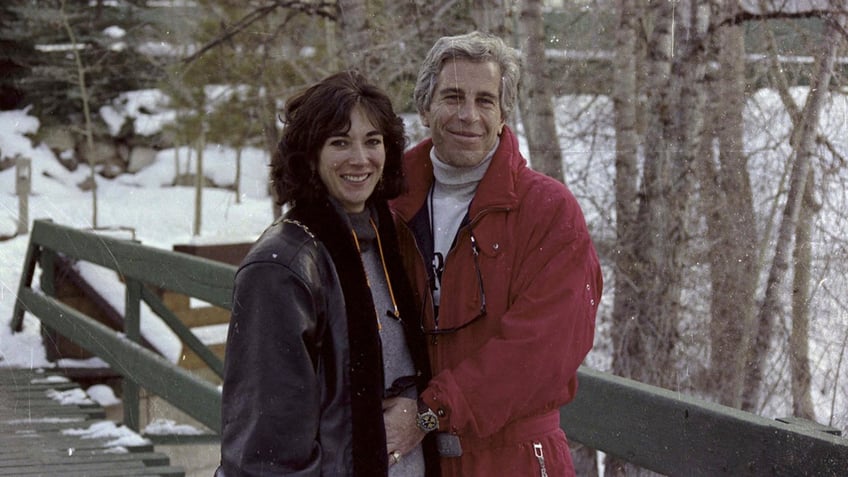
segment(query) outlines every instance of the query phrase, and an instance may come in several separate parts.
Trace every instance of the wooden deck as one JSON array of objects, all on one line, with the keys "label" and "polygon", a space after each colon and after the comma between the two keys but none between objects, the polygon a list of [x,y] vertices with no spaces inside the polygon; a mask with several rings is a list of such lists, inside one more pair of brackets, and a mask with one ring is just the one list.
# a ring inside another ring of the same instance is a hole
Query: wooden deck
[{"label": "wooden deck", "polygon": [[151,443],[125,427],[107,419],[103,408],[89,399],[77,384],[59,375],[39,370],[0,368],[0,476],[63,476],[67,477],[138,476],[155,476],[182,477],[186,474],[182,468],[170,465],[170,457],[155,451]]}]

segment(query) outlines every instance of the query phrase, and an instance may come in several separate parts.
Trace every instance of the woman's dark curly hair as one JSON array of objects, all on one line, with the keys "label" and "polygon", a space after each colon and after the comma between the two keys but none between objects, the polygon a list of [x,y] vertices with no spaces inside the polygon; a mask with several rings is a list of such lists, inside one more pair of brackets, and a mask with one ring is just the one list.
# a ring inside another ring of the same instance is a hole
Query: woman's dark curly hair
[{"label": "woman's dark curly hair", "polygon": [[296,94],[287,101],[283,117],[284,126],[281,138],[271,160],[271,178],[278,205],[316,202],[327,199],[329,193],[318,175],[318,163],[321,149],[329,137],[346,133],[350,127],[351,113],[356,106],[361,107],[366,116],[383,136],[386,155],[382,178],[369,200],[387,200],[398,196],[403,190],[405,183],[402,168],[402,156],[407,143],[402,119],[395,114],[389,97],[380,89],[367,81],[363,75],[355,71],[344,71],[328,77],[316,84]]}]

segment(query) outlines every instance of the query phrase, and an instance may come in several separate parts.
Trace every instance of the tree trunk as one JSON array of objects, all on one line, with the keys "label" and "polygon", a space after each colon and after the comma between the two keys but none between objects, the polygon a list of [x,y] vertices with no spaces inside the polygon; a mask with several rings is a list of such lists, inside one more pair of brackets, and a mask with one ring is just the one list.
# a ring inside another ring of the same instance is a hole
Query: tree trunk
[{"label": "tree trunk", "polygon": [[85,71],[81,56],[77,47],[76,37],[72,28],[65,10],[65,0],[62,0],[60,10],[63,26],[69,38],[72,49],[76,67],[77,77],[83,109],[85,124],[85,128],[84,132],[86,140],[86,158],[90,168],[90,172],[89,179],[91,183],[92,203],[92,228],[96,229],[98,226],[98,202],[97,185],[95,167],[93,129],[90,110],[88,89],[86,84]]},{"label": "tree trunk", "polygon": [[[715,127],[707,137],[717,139],[719,148],[719,166],[713,166],[713,146],[711,140],[704,140],[699,170],[701,189],[700,199],[708,228],[709,257],[711,289],[710,304],[710,360],[708,381],[699,383],[700,388],[724,405],[738,408],[741,404],[746,352],[754,333],[755,293],[759,268],[756,251],[757,239],[755,226],[753,198],[743,145],[743,112],[745,101],[744,81],[745,69],[744,59],[745,49],[743,27],[734,25],[721,27],[714,37],[717,44],[715,56],[719,66],[716,84],[712,91],[711,123]],[[726,16],[734,15],[738,6],[732,3],[724,6]]]},{"label": "tree trunk", "polygon": [[358,69],[367,76],[371,73],[372,65],[372,59],[370,53],[372,46],[372,40],[369,26],[367,0],[338,0],[338,8],[340,15],[340,31],[341,39],[340,43],[347,59],[345,67]]},{"label": "tree trunk", "polygon": [[198,237],[201,233],[203,208],[202,196],[202,192],[204,184],[203,158],[203,154],[205,146],[205,133],[201,132],[197,142],[197,156],[195,180],[195,210],[193,228],[193,235]]},{"label": "tree trunk", "polygon": [[[615,70],[613,89],[614,121],[616,140],[615,173],[616,243],[614,256],[615,262],[614,272],[615,292],[613,300],[612,323],[611,329],[613,349],[612,372],[625,377],[630,373],[630,359],[626,353],[630,341],[637,335],[633,320],[637,313],[640,289],[637,284],[636,239],[638,227],[637,216],[638,194],[638,148],[640,137],[637,130],[639,101],[639,77],[637,65],[640,54],[638,39],[640,10],[635,0],[618,0],[618,27],[616,31]],[[625,462],[607,454],[605,461],[605,476],[625,476]]]},{"label": "tree trunk", "polygon": [[514,17],[512,9],[514,3],[519,3],[502,0],[479,0],[472,2],[468,2],[469,6],[469,12],[476,30],[493,34],[500,37],[508,44],[513,43],[510,37],[515,30]]},{"label": "tree trunk", "polygon": [[668,280],[675,258],[675,248],[681,245],[670,229],[672,214],[671,191],[667,190],[668,176],[675,151],[667,141],[672,123],[670,116],[674,106],[672,102],[671,66],[672,38],[672,8],[668,2],[657,2],[647,7],[653,26],[648,45],[647,75],[645,89],[647,104],[644,159],[641,192],[636,222],[640,224],[633,235],[634,267],[634,282],[639,289],[635,304],[635,309],[623,349],[615,352],[627,358],[622,375],[647,383],[660,385],[661,374],[673,371],[668,359],[676,341],[676,319],[663,301],[667,291]]},{"label": "tree trunk", "polygon": [[785,277],[789,267],[789,250],[797,225],[809,173],[821,107],[824,96],[828,92],[837,50],[840,42],[840,29],[844,30],[845,16],[837,16],[838,20],[832,19],[827,22],[827,27],[816,69],[810,83],[810,91],[806,100],[801,122],[794,130],[792,143],[795,149],[795,157],[790,178],[790,185],[778,233],[773,260],[766,285],[765,296],[757,317],[758,329],[754,343],[748,355],[749,364],[746,372],[742,410],[756,412],[759,404],[762,381],[767,356],[773,334],[774,322],[781,309],[780,297]]},{"label": "tree trunk", "polygon": [[704,50],[699,42],[689,40],[701,37],[706,31],[709,10],[703,9],[690,10],[690,17],[673,2],[651,2],[645,5],[646,13],[638,16],[640,26],[647,26],[646,80],[637,97],[644,96],[647,100],[645,137],[639,142],[645,145],[641,187],[638,196],[638,209],[631,233],[618,239],[629,243],[621,249],[633,256],[627,278],[629,283],[616,282],[616,287],[633,287],[630,304],[616,297],[616,322],[614,360],[615,372],[639,381],[667,388],[676,388],[679,382],[676,352],[680,337],[681,296],[692,232],[688,229],[692,220],[690,198],[695,188],[691,172],[700,149],[704,120],[705,98],[703,91],[705,68]]},{"label": "tree trunk", "polygon": [[678,338],[677,333],[678,311],[672,298],[679,283],[674,278],[682,240],[677,220],[683,212],[677,208],[673,181],[677,179],[674,169],[678,151],[671,139],[673,124],[672,111],[676,110],[672,69],[672,38],[673,10],[669,2],[657,2],[649,6],[654,28],[649,40],[648,81],[645,88],[648,104],[647,126],[645,138],[645,160],[637,221],[640,225],[634,234],[635,282],[640,289],[631,331],[627,336],[623,352],[627,359],[624,375],[639,381],[661,386],[674,376],[671,356]]},{"label": "tree trunk", "polygon": [[598,455],[595,449],[570,441],[569,446],[575,472],[575,475],[582,477],[599,477],[598,459]]},{"label": "tree trunk", "polygon": [[242,158],[243,146],[239,145],[236,149],[236,156],[235,173],[234,186],[235,200],[236,204],[241,204],[241,189],[242,163]]},{"label": "tree trunk", "polygon": [[[274,60],[271,56],[271,49],[267,47],[263,49],[262,62],[263,66],[260,71],[260,84],[257,89],[262,91],[259,101],[259,106],[264,145],[269,157],[272,157],[276,151],[279,139],[279,133],[277,127],[278,115],[276,97],[269,92],[275,90],[271,87],[274,83],[273,79],[269,77],[270,73],[270,69],[268,65]],[[268,181],[267,186],[270,203],[272,210],[272,216],[274,220],[278,219],[282,214],[281,209],[276,203],[277,197],[275,185]]]},{"label": "tree trunk", "polygon": [[545,47],[546,42],[541,0],[524,0],[521,4],[521,10],[519,26],[520,37],[527,39],[522,48],[524,53],[525,63],[522,73],[522,93],[520,99],[520,106],[525,135],[528,143],[530,160],[534,169],[564,183],[561,151],[559,145],[550,84],[546,69]]},{"label": "tree trunk", "polygon": [[793,289],[792,302],[792,323],[789,341],[791,376],[791,386],[793,409],[793,415],[814,421],[816,417],[812,401],[811,386],[811,376],[809,358],[809,309],[811,278],[810,274],[812,249],[811,236],[812,225],[816,214],[820,208],[813,196],[814,180],[813,170],[809,170],[804,197],[795,236]]},{"label": "tree trunk", "polygon": [[639,96],[637,88],[637,32],[638,26],[636,0],[619,0],[619,25],[616,38],[615,68],[617,72],[613,85],[613,98],[615,117],[616,150],[615,171],[616,234],[615,273],[615,294],[613,308],[613,325],[611,329],[614,351],[612,366],[615,374],[626,377],[630,371],[626,349],[635,332],[632,320],[637,313],[640,290],[636,281],[637,273],[636,250],[638,189],[638,146],[640,139],[637,129],[637,103]]}]

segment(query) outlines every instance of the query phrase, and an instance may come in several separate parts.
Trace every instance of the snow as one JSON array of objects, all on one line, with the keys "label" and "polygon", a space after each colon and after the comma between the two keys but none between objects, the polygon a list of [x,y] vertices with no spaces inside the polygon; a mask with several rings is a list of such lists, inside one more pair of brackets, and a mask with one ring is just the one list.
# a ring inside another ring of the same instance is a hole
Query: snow
[{"label": "snow", "polygon": [[120,404],[120,399],[115,394],[112,388],[109,386],[101,384],[97,384],[92,386],[91,386],[86,390],[86,394],[95,402],[102,407],[107,407]]},{"label": "snow", "polygon": [[125,120],[129,119],[133,121],[136,133],[143,136],[148,136],[161,131],[162,127],[175,119],[175,112],[163,108],[167,98],[158,90],[141,90],[122,93],[112,104],[100,108],[100,115],[106,123],[112,136],[118,134]]},{"label": "snow", "polygon": [[65,383],[69,383],[71,380],[63,376],[55,375],[50,375],[44,378],[40,378],[31,380],[31,384],[46,384]]},{"label": "snow", "polygon": [[58,418],[52,417],[46,418],[31,418],[21,419],[7,420],[2,422],[5,424],[14,425],[35,423],[56,424],[66,423],[81,422],[86,419],[82,417]]},{"label": "snow", "polygon": [[65,391],[59,391],[54,389],[50,389],[45,392],[47,396],[64,406],[75,405],[93,405],[94,401],[81,389],[77,388],[73,388]]},{"label": "snow", "polygon": [[206,432],[188,424],[178,424],[174,421],[169,419],[160,419],[155,419],[145,427],[144,432],[147,435],[202,435]]},{"label": "snow", "polygon": [[[185,149],[159,151],[155,163],[135,175],[125,175],[113,181],[98,176],[98,227],[112,229],[102,233],[131,235],[145,245],[169,250],[176,244],[226,243],[253,241],[273,219],[271,200],[267,192],[268,156],[263,150],[245,149],[242,154],[241,200],[238,204],[233,191],[205,188],[200,236],[193,236],[194,187],[170,187],[176,172],[175,157],[179,158],[180,172],[194,171],[194,156]],[[48,219],[65,226],[90,230],[92,226],[91,194],[76,187],[89,177],[89,169],[85,164],[71,172],[65,169],[46,146],[34,146],[28,136],[38,131],[39,121],[24,111],[0,112],[0,151],[4,157],[22,156],[31,159],[32,193],[29,198],[29,216],[31,220]],[[12,315],[29,236],[20,235],[0,243],[0,366],[32,368],[55,366],[46,359],[38,320],[26,313],[22,332],[13,334],[8,325]],[[115,122],[130,118],[148,134],[165,125],[171,116],[153,107],[160,98],[157,91],[141,91],[124,94],[107,113]],[[142,306],[142,335],[172,362],[176,362],[182,349],[179,340],[146,306]],[[0,237],[13,237],[17,231],[18,199],[15,193],[15,167],[0,172]],[[87,263],[79,263],[80,273],[101,292],[110,304],[121,314],[124,310],[124,290],[117,281],[113,271]],[[233,151],[211,144],[205,154],[204,166],[206,174],[220,185],[233,185],[235,174],[235,155]],[[100,359],[84,360],[62,360],[59,364],[65,366],[106,366]],[[37,286],[38,274],[32,282]]]},{"label": "snow", "polygon": [[[73,436],[78,436],[84,439],[113,439],[105,444],[106,447],[119,448],[134,446],[150,445],[150,441],[142,437],[138,434],[128,428],[110,421],[100,421],[90,425],[88,428],[80,429],[75,428],[63,430],[61,434]],[[120,449],[114,449],[120,452]],[[68,452],[72,452],[71,448]]]}]

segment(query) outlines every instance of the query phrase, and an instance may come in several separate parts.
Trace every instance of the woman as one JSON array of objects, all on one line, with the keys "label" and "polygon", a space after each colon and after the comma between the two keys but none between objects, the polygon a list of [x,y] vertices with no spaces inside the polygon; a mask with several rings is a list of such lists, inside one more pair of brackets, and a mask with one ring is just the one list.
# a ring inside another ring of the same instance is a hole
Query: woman
[{"label": "woman", "polygon": [[423,338],[414,311],[410,311],[411,293],[401,266],[393,223],[386,202],[400,193],[403,186],[401,160],[405,144],[403,122],[393,111],[389,98],[356,72],[343,72],[329,77],[291,98],[286,104],[282,136],[271,162],[271,176],[279,205],[290,205],[289,211],[265,231],[242,262],[235,278],[232,315],[226,350],[222,414],[222,460],[216,476],[289,475],[424,476],[424,458],[421,446],[403,454],[387,447],[383,418],[383,399],[388,410],[397,396],[413,399],[430,376]]}]

